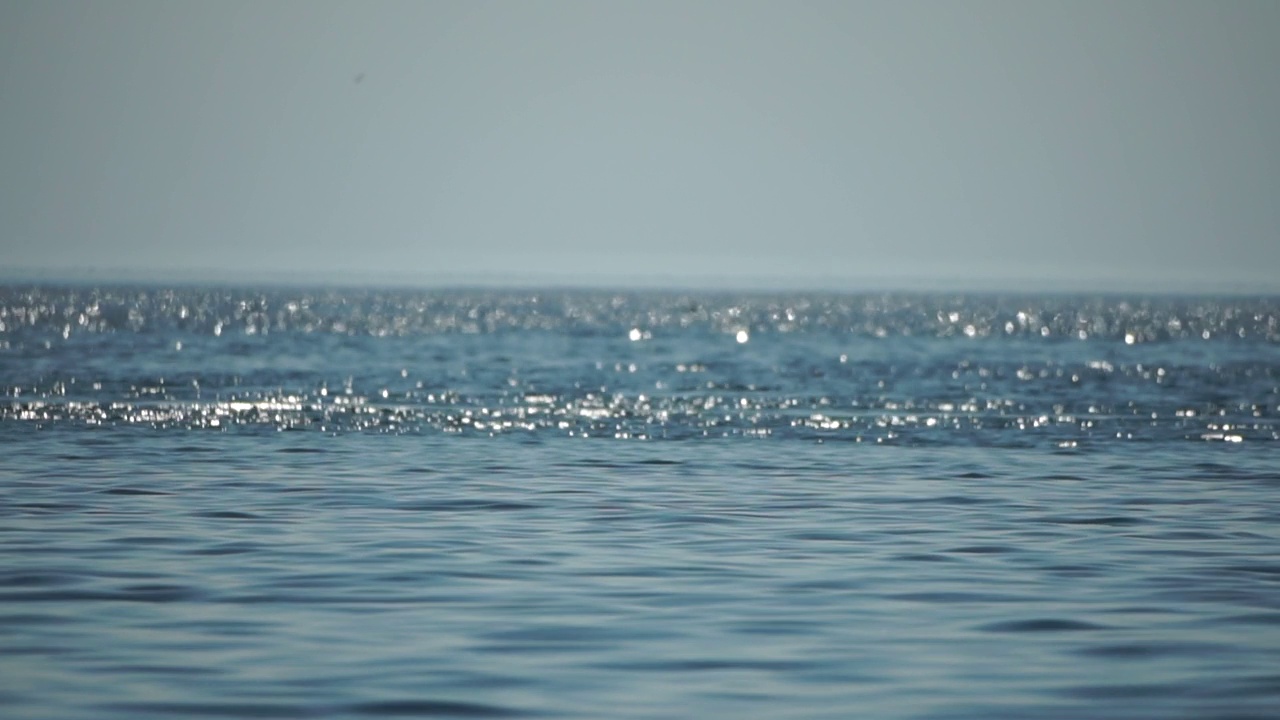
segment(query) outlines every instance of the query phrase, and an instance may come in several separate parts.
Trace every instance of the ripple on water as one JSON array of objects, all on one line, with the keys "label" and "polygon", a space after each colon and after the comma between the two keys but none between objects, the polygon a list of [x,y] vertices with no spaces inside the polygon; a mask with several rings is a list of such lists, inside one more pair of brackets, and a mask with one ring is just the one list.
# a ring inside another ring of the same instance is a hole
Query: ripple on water
[{"label": "ripple on water", "polygon": [[996,622],[983,625],[977,628],[985,632],[1002,633],[1048,633],[1094,631],[1107,630],[1108,626],[1083,621],[1061,618],[1034,618],[1030,619]]},{"label": "ripple on water", "polygon": [[411,717],[415,716],[1033,718],[1273,717],[1280,704],[1276,439],[1280,438],[1280,308],[1274,298],[1234,299],[353,291],[9,287],[0,291],[0,714],[17,717]]}]

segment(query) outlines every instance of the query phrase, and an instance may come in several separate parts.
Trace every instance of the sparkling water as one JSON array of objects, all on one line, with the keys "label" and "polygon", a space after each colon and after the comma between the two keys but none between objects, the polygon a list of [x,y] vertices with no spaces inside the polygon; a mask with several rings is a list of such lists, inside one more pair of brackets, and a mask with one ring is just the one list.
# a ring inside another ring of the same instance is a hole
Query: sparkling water
[{"label": "sparkling water", "polygon": [[1280,300],[1269,298],[760,294],[4,286],[0,303],[0,716],[18,718],[272,717],[1274,718],[1280,697]]}]

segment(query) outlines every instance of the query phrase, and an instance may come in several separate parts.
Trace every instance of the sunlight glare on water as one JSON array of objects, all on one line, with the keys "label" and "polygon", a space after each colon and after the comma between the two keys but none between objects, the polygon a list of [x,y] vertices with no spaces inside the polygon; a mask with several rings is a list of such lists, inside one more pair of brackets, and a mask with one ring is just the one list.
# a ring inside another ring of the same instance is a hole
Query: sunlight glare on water
[{"label": "sunlight glare on water", "polygon": [[1280,505],[1274,447],[1280,436],[1280,305],[1272,298],[1077,297],[338,290],[7,286],[0,295],[0,701],[5,717],[699,717],[1068,718],[1271,717],[1280,701]]}]

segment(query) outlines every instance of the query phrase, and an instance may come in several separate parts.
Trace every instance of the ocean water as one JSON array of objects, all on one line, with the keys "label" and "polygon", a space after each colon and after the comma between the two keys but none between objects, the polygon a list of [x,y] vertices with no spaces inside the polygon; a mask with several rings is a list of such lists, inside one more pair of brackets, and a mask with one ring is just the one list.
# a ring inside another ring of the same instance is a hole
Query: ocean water
[{"label": "ocean water", "polygon": [[0,299],[0,718],[353,717],[780,718],[1276,718],[1280,699],[1280,298],[758,294],[8,286]]}]

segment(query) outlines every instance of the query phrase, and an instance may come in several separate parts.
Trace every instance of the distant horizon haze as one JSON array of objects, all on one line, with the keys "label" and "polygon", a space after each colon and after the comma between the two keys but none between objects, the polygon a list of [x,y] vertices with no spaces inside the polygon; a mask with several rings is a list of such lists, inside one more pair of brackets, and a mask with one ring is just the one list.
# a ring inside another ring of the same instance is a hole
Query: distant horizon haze
[{"label": "distant horizon haze", "polygon": [[118,268],[21,268],[0,270],[0,283],[15,285],[54,285],[179,287],[184,286],[240,287],[357,288],[403,290],[509,289],[519,291],[581,291],[720,293],[830,293],[855,295],[865,293],[937,293],[1034,295],[1038,294],[1165,295],[1227,295],[1280,296],[1280,286],[1269,277],[1225,282],[1190,277],[1140,280],[1115,276],[1069,279],[1037,277],[1024,278],[899,275],[850,276],[682,275],[625,276],[594,273],[549,275],[480,273],[422,274],[386,272],[323,272],[219,271],[165,268],[145,270]]},{"label": "distant horizon haze", "polygon": [[168,281],[722,289],[1280,292],[1280,43],[1280,3],[1125,2],[616,2],[231,2],[203,5],[144,0],[50,3],[16,0],[0,5],[0,276],[9,280]]}]

